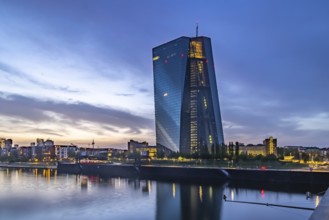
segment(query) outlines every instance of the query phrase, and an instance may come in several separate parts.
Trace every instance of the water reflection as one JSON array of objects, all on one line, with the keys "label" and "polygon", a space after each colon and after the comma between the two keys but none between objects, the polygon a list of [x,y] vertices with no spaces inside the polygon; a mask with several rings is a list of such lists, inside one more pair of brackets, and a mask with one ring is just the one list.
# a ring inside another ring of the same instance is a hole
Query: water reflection
[{"label": "water reflection", "polygon": [[150,180],[131,179],[119,178],[106,178],[98,176],[75,175],[74,175],[76,180],[77,185],[79,185],[85,190],[89,188],[94,188],[92,189],[101,188],[105,188],[122,189],[129,188],[133,190],[140,191],[144,194],[148,194],[152,192],[153,188],[153,182]]},{"label": "water reflection", "polygon": [[316,208],[319,204],[320,200],[318,195],[316,195],[315,206]]},{"label": "water reflection", "polygon": [[220,216],[222,207],[223,187],[204,186],[198,185],[182,184],[170,183],[172,184],[158,182],[156,186],[156,219],[159,220],[172,219],[170,220],[191,219],[191,220],[198,219],[220,219]]},{"label": "water reflection", "polygon": [[115,178],[105,178],[97,176],[71,175],[62,174],[58,175],[56,170],[48,169],[0,169],[0,219],[26,220],[31,219],[35,220],[42,219],[52,220],[59,219],[65,220],[82,219],[155,219],[159,220],[166,219],[172,220],[189,219],[206,219],[210,220],[231,219],[287,219],[291,218],[306,219],[310,216],[311,212],[307,211],[284,210],[276,208],[234,203],[226,203],[222,200],[224,193],[229,200],[244,201],[265,202],[310,207],[318,206],[321,198],[317,196],[310,197],[306,201],[305,191],[297,192],[287,191],[289,192],[274,191],[275,188],[268,188],[261,186],[250,188],[245,188],[235,185],[212,185],[166,182],[162,182],[147,180]]}]

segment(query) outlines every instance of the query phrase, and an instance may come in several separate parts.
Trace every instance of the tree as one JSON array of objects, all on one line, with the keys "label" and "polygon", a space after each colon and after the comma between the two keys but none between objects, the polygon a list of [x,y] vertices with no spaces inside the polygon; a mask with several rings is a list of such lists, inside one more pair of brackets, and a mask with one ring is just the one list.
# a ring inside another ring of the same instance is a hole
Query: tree
[{"label": "tree", "polygon": [[158,152],[157,150],[157,158],[161,159],[164,158],[165,154],[163,150],[159,150]]},{"label": "tree", "polygon": [[264,160],[264,156],[260,154],[256,156],[255,159],[258,160]]},{"label": "tree", "polygon": [[181,157],[181,154],[177,152],[171,152],[168,156],[168,158],[172,158],[171,159],[175,158],[176,160],[180,155]]},{"label": "tree", "polygon": [[240,154],[238,158],[243,161],[244,161],[248,160],[248,156],[246,154],[242,153],[243,154]]},{"label": "tree", "polygon": [[323,157],[319,156],[321,155],[317,155],[314,157],[314,161],[320,162],[318,161],[323,161]]},{"label": "tree", "polygon": [[210,154],[207,152],[205,151],[201,153],[199,157],[202,159],[210,159]]},{"label": "tree", "polygon": [[284,148],[280,147],[277,148],[277,153],[278,157],[282,158],[281,157],[283,158],[284,156]]},{"label": "tree", "polygon": [[219,159],[221,154],[220,149],[220,147],[218,143],[215,145],[215,158]]},{"label": "tree", "polygon": [[267,155],[264,159],[266,161],[276,161],[277,159],[277,157],[273,154],[269,154],[271,155]]},{"label": "tree", "polygon": [[304,152],[303,151],[301,157],[304,162],[307,163],[305,162],[309,161],[310,158],[309,154],[308,154]]},{"label": "tree", "polygon": [[214,155],[215,153],[215,147],[213,143],[211,146],[211,155]]}]

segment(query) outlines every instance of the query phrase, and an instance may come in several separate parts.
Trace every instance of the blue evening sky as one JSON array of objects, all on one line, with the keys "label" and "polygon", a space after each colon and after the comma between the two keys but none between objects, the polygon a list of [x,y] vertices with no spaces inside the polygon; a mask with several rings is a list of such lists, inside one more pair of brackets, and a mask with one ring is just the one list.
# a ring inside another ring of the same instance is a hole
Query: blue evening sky
[{"label": "blue evening sky", "polygon": [[325,147],[329,145],[329,0],[244,0],[182,1],[168,0],[164,1],[128,0],[0,0],[0,137],[12,138],[15,143],[28,144],[37,138],[52,139],[57,143],[73,143],[87,146],[94,138],[97,146],[112,146],[125,147],[130,139],[155,143],[152,59],[152,48],[181,36],[194,36],[196,20],[199,24],[199,35],[209,36],[212,41],[224,130],[225,142],[234,141],[257,144],[270,135],[277,138],[279,146],[296,145]]}]

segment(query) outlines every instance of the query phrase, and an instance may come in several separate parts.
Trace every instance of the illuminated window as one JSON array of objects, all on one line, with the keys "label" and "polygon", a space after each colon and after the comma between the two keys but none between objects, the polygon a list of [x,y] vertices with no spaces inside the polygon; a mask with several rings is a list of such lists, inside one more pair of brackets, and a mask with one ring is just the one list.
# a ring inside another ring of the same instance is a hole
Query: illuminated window
[{"label": "illuminated window", "polygon": [[204,108],[207,109],[207,101],[205,97],[203,97],[204,104]]},{"label": "illuminated window", "polygon": [[198,70],[201,75],[203,72],[203,62],[202,61],[200,62],[201,61],[197,62]]},{"label": "illuminated window", "polygon": [[189,57],[192,58],[203,58],[202,47],[202,43],[198,41],[191,41],[190,44]]},{"label": "illuminated window", "polygon": [[153,56],[153,61],[155,61],[159,59],[160,57],[159,56],[155,56],[154,58]]}]

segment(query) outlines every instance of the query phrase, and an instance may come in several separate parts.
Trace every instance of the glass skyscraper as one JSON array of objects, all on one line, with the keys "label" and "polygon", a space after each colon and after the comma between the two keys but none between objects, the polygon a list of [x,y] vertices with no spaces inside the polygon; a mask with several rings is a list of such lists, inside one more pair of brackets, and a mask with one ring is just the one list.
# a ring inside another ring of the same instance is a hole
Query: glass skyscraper
[{"label": "glass skyscraper", "polygon": [[210,38],[206,37],[181,37],[177,39],[153,48],[153,63],[155,103],[156,139],[157,146],[165,147],[173,151],[178,151],[189,154],[198,153],[215,153],[224,142],[223,132],[214,65]]}]

